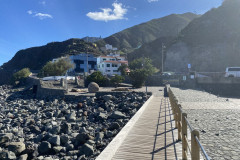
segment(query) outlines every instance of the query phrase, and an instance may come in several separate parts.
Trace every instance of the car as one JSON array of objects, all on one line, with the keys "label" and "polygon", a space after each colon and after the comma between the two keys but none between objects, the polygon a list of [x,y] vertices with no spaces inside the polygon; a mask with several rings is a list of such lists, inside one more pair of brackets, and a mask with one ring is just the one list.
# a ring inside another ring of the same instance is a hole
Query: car
[{"label": "car", "polygon": [[240,67],[228,67],[226,68],[225,77],[240,77]]}]

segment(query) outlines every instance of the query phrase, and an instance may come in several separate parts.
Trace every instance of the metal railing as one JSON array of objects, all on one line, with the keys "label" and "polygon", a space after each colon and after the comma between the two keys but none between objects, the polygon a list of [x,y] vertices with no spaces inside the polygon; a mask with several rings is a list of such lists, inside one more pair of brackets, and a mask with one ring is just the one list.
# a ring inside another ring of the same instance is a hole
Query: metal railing
[{"label": "metal railing", "polygon": [[[209,160],[211,160],[210,159],[205,150],[200,142],[200,138],[199,131],[192,128],[192,127],[187,119],[187,114],[185,113],[183,113],[181,105],[178,102],[171,89],[169,87],[168,89],[168,93],[175,121],[175,126],[178,130],[178,140],[182,141],[182,158],[183,160],[187,160],[189,155],[188,153],[189,151],[192,160],[200,160],[200,151],[202,152],[204,159]],[[188,127],[191,133],[191,146],[188,140]]]}]

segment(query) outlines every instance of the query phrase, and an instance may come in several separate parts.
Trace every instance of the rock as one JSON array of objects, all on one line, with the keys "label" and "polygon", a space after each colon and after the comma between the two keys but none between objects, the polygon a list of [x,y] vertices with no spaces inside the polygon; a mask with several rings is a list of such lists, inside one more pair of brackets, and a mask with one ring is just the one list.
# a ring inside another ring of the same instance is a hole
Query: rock
[{"label": "rock", "polygon": [[54,146],[53,149],[56,153],[58,153],[64,148],[61,146]]},{"label": "rock", "polygon": [[114,136],[114,133],[110,131],[107,131],[106,133],[106,137],[108,137],[109,138]]},{"label": "rock", "polygon": [[84,156],[86,155],[82,155],[77,159],[80,160],[86,160],[88,159]]},{"label": "rock", "polygon": [[27,160],[28,156],[27,154],[25,154],[21,155],[18,159],[19,160]]},{"label": "rock", "polygon": [[119,129],[120,127],[120,126],[118,122],[114,122],[110,125],[109,130]]},{"label": "rock", "polygon": [[114,111],[109,117],[109,118],[114,119],[123,119],[127,116],[125,115],[119,111]]},{"label": "rock", "polygon": [[26,149],[25,146],[26,145],[22,142],[11,142],[10,144],[9,142],[8,149],[8,150],[13,152],[17,155],[18,155]]},{"label": "rock", "polygon": [[66,144],[66,150],[69,151],[73,150],[74,149],[74,145],[72,144]]},{"label": "rock", "polygon": [[67,134],[71,132],[71,124],[65,122],[65,124],[64,122],[61,126],[61,131],[62,133],[66,133]]},{"label": "rock", "polygon": [[94,152],[93,146],[92,146],[88,144],[85,144],[81,147],[80,152],[87,156],[91,156]]},{"label": "rock", "polygon": [[106,120],[108,118],[107,114],[100,112],[97,118],[99,120]]},{"label": "rock", "polygon": [[86,112],[85,110],[83,113],[84,116],[87,116],[88,114],[87,110]]},{"label": "rock", "polygon": [[7,142],[12,139],[13,135],[12,133],[2,133],[4,134],[0,134],[0,144],[6,143]]},{"label": "rock", "polygon": [[49,130],[50,133],[55,134],[59,134],[61,129],[61,127],[59,126],[53,126],[53,128]]},{"label": "rock", "polygon": [[51,149],[51,144],[49,142],[45,141],[44,141],[39,145],[38,150],[38,152],[42,154],[44,154],[48,153]]},{"label": "rock", "polygon": [[90,136],[86,133],[79,133],[76,138],[76,141],[77,139],[78,143],[83,144],[87,142],[91,137],[92,136]]},{"label": "rock", "polygon": [[103,137],[104,137],[104,133],[102,132],[98,132],[96,135],[96,141],[102,141]]},{"label": "rock", "polygon": [[68,142],[69,138],[68,135],[61,135],[60,140],[61,144],[64,145]]},{"label": "rock", "polygon": [[75,111],[74,111],[70,113],[67,118],[69,122],[75,122],[76,120],[76,115]]},{"label": "rock", "polygon": [[78,103],[77,106],[78,108],[82,108],[83,107],[83,103]]},{"label": "rock", "polygon": [[112,99],[114,97],[111,95],[104,95],[103,98],[105,101],[108,101]]},{"label": "rock", "polygon": [[0,160],[16,160],[16,156],[15,153],[14,153],[10,151],[3,151],[5,152],[0,152]]},{"label": "rock", "polygon": [[97,93],[95,92],[99,91],[99,85],[97,83],[93,82],[91,82],[88,86],[88,91],[91,93]]},{"label": "rock", "polygon": [[52,144],[54,146],[60,146],[60,136],[56,135],[51,137],[48,139],[48,142]]}]

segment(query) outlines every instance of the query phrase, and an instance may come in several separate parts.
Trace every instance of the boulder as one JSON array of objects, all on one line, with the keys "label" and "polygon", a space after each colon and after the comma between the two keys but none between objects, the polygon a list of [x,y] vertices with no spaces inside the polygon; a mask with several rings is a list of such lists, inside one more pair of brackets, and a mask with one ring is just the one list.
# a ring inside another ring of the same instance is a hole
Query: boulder
[{"label": "boulder", "polygon": [[91,82],[88,86],[88,92],[93,93],[97,93],[95,92],[99,91],[99,85],[97,83],[93,82]]},{"label": "boulder", "polygon": [[17,159],[20,160],[27,160],[28,156],[28,154],[24,154],[22,155]]},{"label": "boulder", "polygon": [[15,153],[14,153],[10,151],[3,151],[5,152],[0,152],[0,159],[3,160],[16,160],[16,156]]},{"label": "boulder", "polygon": [[114,119],[123,119],[127,116],[126,115],[119,111],[114,111],[109,117],[109,118]]},{"label": "boulder", "polygon": [[48,140],[49,144],[50,143],[54,146],[60,146],[60,136],[58,135],[57,135],[50,137]]},{"label": "boulder", "polygon": [[2,133],[4,134],[0,134],[0,144],[1,144],[8,142],[11,138],[12,140],[13,134],[11,133]]},{"label": "boulder", "polygon": [[76,138],[77,141],[81,144],[83,144],[87,142],[91,137],[91,136],[86,133],[79,133]]},{"label": "boulder", "polygon": [[94,152],[93,146],[90,145],[86,143],[87,144],[84,144],[80,150],[80,152],[87,156],[91,156]]},{"label": "boulder", "polygon": [[118,122],[114,122],[110,125],[109,130],[119,129],[120,127],[120,126]]},{"label": "boulder", "polygon": [[26,149],[25,144],[22,142],[11,142],[10,144],[9,142],[8,149],[8,150],[13,152],[17,155],[18,155]]},{"label": "boulder", "polygon": [[39,145],[38,150],[38,152],[42,154],[44,154],[48,153],[51,149],[51,144],[49,142],[45,141],[44,141]]}]

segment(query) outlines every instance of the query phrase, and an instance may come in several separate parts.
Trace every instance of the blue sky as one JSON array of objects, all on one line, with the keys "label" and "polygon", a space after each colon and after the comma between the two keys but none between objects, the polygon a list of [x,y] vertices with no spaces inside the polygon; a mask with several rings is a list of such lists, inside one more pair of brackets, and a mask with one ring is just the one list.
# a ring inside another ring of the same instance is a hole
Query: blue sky
[{"label": "blue sky", "polygon": [[14,56],[17,51],[31,47],[44,45],[50,42],[57,41],[63,41],[72,38],[81,38],[86,36],[105,37],[140,23],[148,21],[155,18],[159,18],[174,13],[180,13],[191,12],[199,14],[202,14],[214,7],[218,7],[222,2],[222,0],[0,0],[0,65],[10,60]]}]

